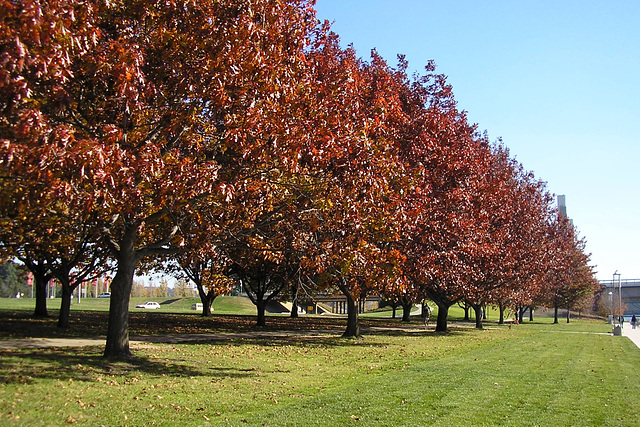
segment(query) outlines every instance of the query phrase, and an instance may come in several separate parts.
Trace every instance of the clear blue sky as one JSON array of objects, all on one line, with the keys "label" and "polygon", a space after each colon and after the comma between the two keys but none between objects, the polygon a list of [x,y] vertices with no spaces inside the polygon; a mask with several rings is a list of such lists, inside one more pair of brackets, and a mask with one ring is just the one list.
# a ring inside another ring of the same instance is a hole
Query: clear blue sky
[{"label": "clear blue sky", "polygon": [[501,137],[513,156],[546,183],[553,194],[566,194],[568,213],[587,245],[599,279],[611,279],[615,270],[619,270],[623,279],[640,279],[640,200],[640,0],[542,0],[463,0],[447,1],[425,0],[317,0],[318,19],[331,21],[344,46],[352,43],[360,56],[367,59],[373,47],[394,66],[398,52],[405,54],[413,70],[422,71],[428,60],[435,60],[438,72],[447,75],[460,109],[468,111],[470,121],[487,131],[492,140]]}]

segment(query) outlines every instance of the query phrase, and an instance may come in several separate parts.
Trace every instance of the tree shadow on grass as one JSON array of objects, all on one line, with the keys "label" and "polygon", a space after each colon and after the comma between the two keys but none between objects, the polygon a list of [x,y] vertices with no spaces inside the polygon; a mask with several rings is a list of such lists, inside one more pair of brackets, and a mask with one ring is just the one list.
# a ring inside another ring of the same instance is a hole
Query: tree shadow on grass
[{"label": "tree shadow on grass", "polygon": [[[363,339],[346,339],[334,335],[310,336],[305,335],[268,337],[262,336],[251,337],[239,334],[232,338],[197,340],[174,343],[159,342],[145,348],[131,346],[134,357],[120,361],[105,359],[102,354],[104,347],[55,347],[14,349],[0,350],[0,381],[6,384],[29,384],[38,380],[54,379],[64,381],[113,381],[113,377],[132,377],[140,373],[152,376],[182,378],[205,376],[212,378],[247,377],[256,375],[253,369],[240,366],[236,367],[232,366],[213,368],[198,362],[202,357],[192,354],[199,351],[194,346],[208,347],[215,346],[243,346],[250,345],[274,348],[282,346],[324,348],[343,346],[358,346],[364,349],[385,345]],[[202,355],[207,352],[203,348]]]},{"label": "tree shadow on grass", "polygon": [[199,366],[191,360],[170,359],[161,359],[155,356],[150,357],[139,355],[123,361],[113,361],[106,359],[102,356],[102,347],[65,348],[52,347],[43,349],[9,350],[0,351],[0,382],[7,384],[15,383],[29,384],[37,380],[48,379],[55,379],[65,381],[83,381],[87,382],[106,381],[115,377],[127,377],[142,373],[153,376],[178,378],[202,376],[213,377],[243,377],[251,375],[241,370],[231,368],[216,372],[204,366]]},{"label": "tree shadow on grass", "polygon": [[149,376],[183,378],[187,377],[208,377],[214,379],[251,377],[258,374],[252,368],[232,365],[214,368],[201,361],[206,360],[207,347],[234,347],[251,345],[272,348],[286,346],[317,349],[341,347],[359,347],[365,352],[369,349],[384,347],[388,344],[383,340],[367,337],[390,336],[404,336],[419,339],[434,339],[471,334],[475,330],[471,328],[453,328],[444,334],[435,333],[432,329],[379,327],[364,331],[364,336],[360,338],[343,338],[334,330],[261,331],[253,333],[243,332],[232,334],[207,334],[205,340],[185,333],[185,341],[163,341],[160,335],[155,344],[132,345],[134,357],[123,361],[112,361],[102,357],[103,347],[99,346],[74,348],[53,347],[38,349],[29,348],[0,350],[0,381],[6,384],[28,384],[38,380],[83,381],[87,382],[104,381],[127,381],[140,373]]}]

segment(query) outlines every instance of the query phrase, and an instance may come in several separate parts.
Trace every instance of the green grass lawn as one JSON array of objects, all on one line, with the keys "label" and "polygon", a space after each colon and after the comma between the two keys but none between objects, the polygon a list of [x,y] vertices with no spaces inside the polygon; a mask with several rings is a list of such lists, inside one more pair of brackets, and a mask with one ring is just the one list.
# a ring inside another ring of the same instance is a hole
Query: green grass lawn
[{"label": "green grass lawn", "polygon": [[[179,314],[199,314],[201,311],[195,311],[191,308],[193,304],[200,303],[200,299],[196,297],[190,298],[173,298],[163,297],[159,298],[147,297],[132,297],[129,304],[131,313],[142,312],[149,312],[149,310],[135,309],[135,305],[150,301],[161,303],[161,308],[157,312]],[[247,297],[222,296],[215,299],[212,306],[213,314],[256,316],[256,308]],[[73,297],[71,307],[72,312],[99,311],[108,311],[110,299],[106,298],[84,298],[79,301]],[[35,304],[35,300],[30,298],[13,299],[9,298],[0,298],[0,310],[10,310],[33,311]],[[361,314],[361,318],[370,318],[391,317],[392,311],[389,306],[375,311]],[[47,299],[47,307],[52,315],[57,315],[61,302],[59,298]],[[453,320],[459,320],[463,318],[465,312],[455,304],[449,311],[449,318]],[[491,321],[497,319],[498,315],[496,310],[489,309],[488,313]],[[402,319],[402,309],[398,309],[396,313],[396,319]],[[431,317],[434,323],[437,315],[437,308],[435,308]],[[331,315],[339,317],[347,315]],[[272,316],[283,316],[282,314]]]},{"label": "green grass lawn", "polygon": [[[264,425],[268,426],[337,425],[417,425],[610,426],[640,426],[640,371],[638,367],[639,350],[626,338],[608,335],[609,327],[603,322],[577,321],[552,325],[550,318],[509,328],[488,323],[486,330],[478,331],[466,324],[454,324],[449,334],[442,335],[421,329],[416,320],[407,331],[370,334],[359,340],[338,338],[345,319],[306,316],[298,320],[274,317],[269,321],[274,329],[331,329],[333,333],[303,337],[253,338],[248,333],[232,340],[193,344],[157,344],[132,347],[136,358],[128,362],[108,362],[101,357],[102,347],[0,351],[0,425],[61,425],[65,424],[117,426],[160,425]],[[145,333],[220,328],[241,333],[253,330],[250,316],[220,316],[209,319],[178,314],[132,314],[134,327]],[[363,319],[364,326],[398,326],[398,321]],[[104,313],[97,313],[90,319],[97,323],[104,321]]]},{"label": "green grass lawn", "polygon": [[[198,314],[200,311],[195,311],[191,308],[193,304],[200,303],[199,297],[189,298],[171,298],[163,297],[159,298],[147,297],[135,297],[130,300],[130,307],[131,311],[145,311],[142,309],[136,309],[135,305],[143,303],[147,301],[154,301],[160,303],[162,307],[158,310],[165,313],[189,313]],[[222,296],[215,299],[212,306],[214,313],[227,314],[252,315],[256,313],[255,307],[248,298],[228,296]],[[109,298],[82,298],[79,303],[76,298],[72,298],[71,311],[109,311]],[[33,310],[35,306],[35,300],[30,298],[13,299],[11,298],[0,298],[0,310]],[[56,314],[60,307],[60,298],[47,299],[47,309]]]}]

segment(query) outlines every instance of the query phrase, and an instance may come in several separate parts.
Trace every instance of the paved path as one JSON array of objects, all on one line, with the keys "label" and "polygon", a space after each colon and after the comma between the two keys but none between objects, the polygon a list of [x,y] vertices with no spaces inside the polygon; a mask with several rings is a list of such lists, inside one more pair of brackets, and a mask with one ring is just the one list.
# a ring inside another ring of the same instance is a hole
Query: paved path
[{"label": "paved path", "polygon": [[625,324],[625,325],[622,330],[622,335],[629,338],[633,342],[640,348],[640,328],[633,329],[630,324]]}]

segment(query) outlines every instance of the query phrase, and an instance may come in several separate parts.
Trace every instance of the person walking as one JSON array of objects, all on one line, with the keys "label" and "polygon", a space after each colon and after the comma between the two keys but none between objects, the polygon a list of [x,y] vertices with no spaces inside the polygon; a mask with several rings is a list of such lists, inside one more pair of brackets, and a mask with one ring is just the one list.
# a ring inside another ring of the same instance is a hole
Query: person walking
[{"label": "person walking", "polygon": [[637,318],[636,318],[635,314],[634,314],[631,319],[631,321],[632,329],[636,329],[637,322]]}]

